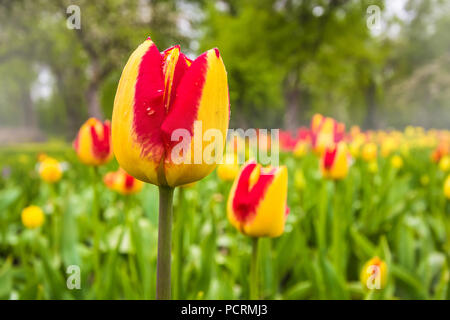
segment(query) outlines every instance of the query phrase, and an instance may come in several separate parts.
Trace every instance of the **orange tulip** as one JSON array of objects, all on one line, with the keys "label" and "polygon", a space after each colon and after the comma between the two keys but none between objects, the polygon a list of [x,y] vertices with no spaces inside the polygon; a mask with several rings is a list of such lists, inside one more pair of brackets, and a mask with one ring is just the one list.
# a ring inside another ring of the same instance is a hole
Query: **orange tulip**
[{"label": "orange tulip", "polygon": [[106,121],[103,123],[94,118],[90,118],[83,124],[78,133],[73,145],[76,152],[81,162],[87,165],[91,165],[96,166],[104,164],[111,160],[112,156],[110,126],[110,122]]},{"label": "orange tulip", "polygon": [[244,234],[254,237],[279,237],[283,232],[287,214],[289,211],[286,203],[287,197],[287,168],[283,166],[276,168],[263,168],[253,160],[244,165],[234,183],[229,196],[227,206],[227,212],[228,218],[232,225]]},{"label": "orange tulip", "polygon": [[[112,123],[112,137],[115,155],[121,167],[137,179],[160,186],[174,187],[200,180],[214,170],[217,162],[195,161],[195,154],[203,155],[204,145],[202,138],[207,130],[214,129],[223,135],[213,143],[219,143],[215,153],[222,153],[229,121],[229,100],[226,70],[218,49],[211,49],[192,61],[181,52],[179,46],[174,46],[161,53],[149,37],[133,52],[124,69],[119,83],[114,103]],[[178,152],[179,136],[173,142],[173,134],[178,128],[187,131],[190,139],[185,146],[191,151],[187,161],[179,161],[172,155]]]}]

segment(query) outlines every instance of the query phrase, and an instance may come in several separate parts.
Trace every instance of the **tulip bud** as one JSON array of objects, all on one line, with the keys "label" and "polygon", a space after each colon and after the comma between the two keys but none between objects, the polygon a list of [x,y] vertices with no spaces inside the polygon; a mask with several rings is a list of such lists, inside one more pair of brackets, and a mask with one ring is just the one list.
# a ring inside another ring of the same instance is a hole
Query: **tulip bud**
[{"label": "tulip bud", "polygon": [[226,71],[218,49],[212,49],[204,53],[193,61],[189,59],[180,51],[180,46],[174,46],[161,53],[149,37],[133,52],[123,71],[115,97],[112,124],[112,137],[115,155],[121,167],[137,179],[157,185],[173,187],[193,182],[201,179],[213,171],[217,161],[205,161],[203,153],[207,151],[202,139],[208,140],[207,134],[214,131],[215,155],[222,154],[229,122],[229,98]]},{"label": "tulip bud", "polygon": [[85,164],[96,166],[104,164],[111,160],[112,156],[111,144],[110,125],[109,120],[102,123],[98,120],[94,118],[90,118],[82,125],[74,142],[74,148],[80,161]]},{"label": "tulip bud", "polygon": [[32,229],[40,227],[44,222],[45,219],[44,214],[41,208],[37,206],[32,205],[23,209],[21,216],[22,222],[25,227],[29,229]]},{"label": "tulip bud", "polygon": [[387,281],[387,272],[388,272],[386,263],[378,257],[374,257],[366,263],[363,267],[361,271],[360,278],[363,287],[371,290],[374,289],[381,289],[385,288]]},{"label": "tulip bud", "polygon": [[332,147],[326,148],[322,156],[320,166],[323,177],[337,180],[345,178],[348,174],[349,164],[348,156],[349,156],[346,144],[343,142],[339,142],[338,144]]},{"label": "tulip bud", "polygon": [[62,176],[62,169],[61,165],[57,160],[50,157],[46,157],[39,165],[39,174],[42,180],[43,180],[48,183],[54,183],[60,180]]},{"label": "tulip bud", "polygon": [[254,237],[278,237],[283,233],[288,209],[286,204],[287,196],[287,168],[283,166],[275,168],[263,168],[253,160],[243,166],[238,176],[235,180],[229,195],[227,206],[228,218],[231,224],[241,232],[246,235]]},{"label": "tulip bud", "polygon": [[110,172],[106,174],[104,178],[104,182],[108,188],[119,193],[123,195],[135,194],[141,191],[144,183],[138,180],[126,173],[123,169],[119,168],[119,170],[115,172]]}]

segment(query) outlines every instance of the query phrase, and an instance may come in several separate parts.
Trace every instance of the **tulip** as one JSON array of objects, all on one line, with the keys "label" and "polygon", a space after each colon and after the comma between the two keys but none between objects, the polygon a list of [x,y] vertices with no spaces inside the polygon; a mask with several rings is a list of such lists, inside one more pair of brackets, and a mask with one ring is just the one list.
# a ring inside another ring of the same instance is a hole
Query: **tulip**
[{"label": "tulip", "polygon": [[224,158],[224,162],[223,164],[219,164],[217,168],[217,176],[223,181],[233,181],[238,174],[239,173],[240,165],[239,167],[237,156],[233,154],[227,154]]},{"label": "tulip", "polygon": [[276,168],[263,168],[253,160],[244,165],[234,183],[230,192],[227,205],[227,212],[230,223],[242,233],[249,236],[256,237],[279,237],[283,232],[286,219],[287,205],[286,206],[287,192],[287,168],[283,166]]},{"label": "tulip", "polygon": [[111,160],[112,156],[111,142],[110,125],[109,120],[102,123],[98,120],[94,118],[90,118],[83,124],[78,133],[73,145],[79,159],[83,164],[94,166],[98,166],[106,163]]},{"label": "tulip", "polygon": [[[217,49],[212,49],[204,53],[193,61],[187,58],[180,50],[180,46],[174,46],[160,53],[149,37],[132,54],[123,71],[115,97],[112,124],[112,137],[115,155],[122,168],[137,179],[160,186],[174,187],[202,179],[215,169],[216,163],[195,163],[194,155],[198,153],[203,155],[203,145],[193,144],[198,140],[202,141],[203,134],[209,129],[219,130],[222,135],[222,149],[217,151],[222,152],[229,120],[229,104],[227,76],[222,59]],[[173,156],[174,149],[179,143],[179,137],[173,142],[172,135],[176,129],[184,129],[188,131],[190,138],[191,161],[180,163]],[[194,130],[194,121],[201,121],[201,129]]]},{"label": "tulip", "polygon": [[48,183],[54,183],[60,180],[62,176],[62,168],[60,163],[55,159],[50,157],[47,157],[41,161],[39,165],[39,174],[42,180]]},{"label": "tulip", "polygon": [[313,150],[320,155],[324,152],[325,148],[330,147],[335,144],[343,140],[345,132],[345,125],[336,121],[332,118],[328,117],[324,117],[319,114],[313,116],[311,123],[311,134]]},{"label": "tulip", "polygon": [[354,136],[349,146],[349,150],[353,158],[359,158],[360,154],[360,150],[366,139],[365,135],[361,133],[359,133]]},{"label": "tulip", "polygon": [[388,137],[384,139],[381,145],[381,155],[386,158],[387,157],[394,151],[398,148],[397,143],[395,139],[391,137]]},{"label": "tulip", "polygon": [[119,168],[119,170],[115,172],[110,172],[106,174],[104,178],[104,182],[108,188],[121,194],[126,195],[135,194],[141,191],[144,183],[136,179],[124,171],[123,169]]},{"label": "tulip", "polygon": [[[149,37],[132,54],[123,70],[115,96],[112,120],[112,139],[115,155],[121,167],[129,174],[139,180],[159,186],[160,197],[157,272],[157,299],[170,299],[171,235],[173,188],[200,180],[213,171],[217,162],[204,158],[211,145],[203,146],[203,136],[206,140],[214,138],[214,157],[222,155],[230,116],[227,74],[218,49],[211,49],[192,61],[182,53],[178,45],[161,52]],[[214,132],[213,137],[208,136]]]},{"label": "tulip", "polygon": [[375,160],[377,157],[377,146],[375,143],[371,142],[369,143],[368,143],[363,146],[361,155],[364,160],[369,162],[370,161]]},{"label": "tulip", "polygon": [[371,290],[374,289],[381,289],[385,288],[387,281],[387,275],[388,271],[386,263],[378,257],[374,257],[366,263],[363,267],[361,271],[360,278],[363,287]]},{"label": "tulip", "polygon": [[343,142],[339,142],[338,144],[332,147],[327,147],[324,152],[321,159],[321,166],[320,166],[323,177],[338,180],[345,178],[347,176],[349,167],[348,152],[346,144]]},{"label": "tulip", "polygon": [[34,229],[39,227],[43,224],[45,219],[44,214],[41,208],[37,206],[33,205],[28,207],[24,208],[21,214],[21,219],[24,226],[29,229]]},{"label": "tulip", "polygon": [[283,232],[286,219],[289,209],[286,204],[287,196],[287,168],[284,166],[276,168],[263,168],[254,161],[249,161],[242,168],[231,189],[227,204],[227,215],[231,224],[243,234],[253,237],[252,242],[252,255],[250,267],[250,299],[259,299],[258,286],[259,282],[258,273],[258,241],[259,237],[279,237]]},{"label": "tulip", "polygon": [[447,199],[450,199],[450,175],[448,175],[444,183],[444,187],[443,188],[444,194]]},{"label": "tulip", "polygon": [[394,155],[391,160],[391,164],[393,168],[398,169],[402,168],[403,166],[403,161],[402,157],[398,155]]}]

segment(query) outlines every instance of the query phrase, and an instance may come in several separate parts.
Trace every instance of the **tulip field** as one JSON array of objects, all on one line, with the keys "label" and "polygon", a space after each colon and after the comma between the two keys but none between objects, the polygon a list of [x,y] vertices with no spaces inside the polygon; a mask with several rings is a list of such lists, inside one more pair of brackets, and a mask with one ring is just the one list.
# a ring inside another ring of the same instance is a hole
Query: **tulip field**
[{"label": "tulip field", "polygon": [[[171,258],[171,298],[178,299],[449,299],[450,259],[450,131],[409,127],[402,130],[360,131],[358,127],[346,128],[335,120],[316,115],[308,128],[301,128],[296,132],[280,131],[279,142],[271,141],[272,147],[279,146],[280,173],[274,169],[275,181],[286,172],[287,186],[287,207],[283,201],[282,186],[266,192],[264,202],[269,209],[262,214],[258,208],[255,215],[265,215],[258,232],[252,225],[240,225],[231,204],[239,196],[235,179],[243,179],[243,168],[250,164],[222,163],[210,174],[197,182],[175,188],[173,196],[173,217],[171,249],[167,252]],[[158,186],[136,180],[121,169],[111,153],[92,166],[82,155],[83,134],[81,129],[75,145],[58,142],[0,147],[0,299],[155,299],[158,238]],[[377,277],[372,288],[368,280],[373,274],[372,266],[376,266]],[[242,206],[249,205],[245,197],[240,200]],[[333,123],[330,130],[320,123]],[[253,157],[247,152],[247,160]]]}]

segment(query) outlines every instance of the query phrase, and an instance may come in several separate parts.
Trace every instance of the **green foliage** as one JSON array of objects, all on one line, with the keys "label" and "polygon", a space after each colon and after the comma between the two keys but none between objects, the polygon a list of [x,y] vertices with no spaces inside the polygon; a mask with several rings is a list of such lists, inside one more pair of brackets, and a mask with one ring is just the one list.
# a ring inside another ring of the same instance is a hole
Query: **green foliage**
[{"label": "green foliage", "polygon": [[[311,153],[299,160],[289,154],[282,154],[281,163],[287,164],[290,178],[300,168],[305,174],[305,187],[297,189],[293,180],[289,180],[288,204],[290,208],[284,234],[276,239],[262,238],[260,244],[261,291],[264,299],[448,299],[449,205],[442,193],[444,175],[429,159],[429,149],[415,151],[405,158],[405,166],[399,170],[391,168],[390,159],[378,158],[379,171],[371,174],[365,162],[357,159],[345,180],[334,183],[321,179],[317,157]],[[8,174],[0,176],[0,299],[153,299],[155,290],[158,195],[156,186],[146,185],[140,194],[127,197],[118,195],[107,189],[93,171],[79,163],[69,146],[54,143],[50,145],[33,145],[0,150],[0,169],[9,168]],[[231,185],[218,179],[215,172],[191,188],[177,188],[174,199],[173,260],[173,298],[196,299],[248,299],[251,239],[241,234],[231,226],[226,217],[226,201]],[[362,265],[376,254],[387,262],[389,272],[387,288],[370,294],[360,283],[359,276]],[[62,180],[53,187],[39,180],[35,167],[37,153],[44,151],[69,165]],[[39,230],[26,230],[21,223],[19,212],[30,203],[43,207],[47,219]],[[69,265],[79,265],[81,269],[81,289],[69,290],[66,285]],[[94,188],[98,188],[101,223],[92,224]],[[117,167],[114,162],[100,169],[101,175]],[[101,241],[98,253],[93,246],[97,235]],[[423,185],[419,179],[425,175],[429,177],[429,185]],[[97,259],[101,265],[94,266]]]}]

